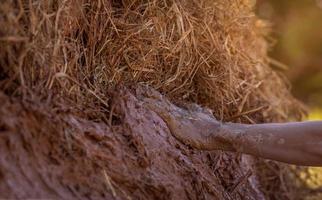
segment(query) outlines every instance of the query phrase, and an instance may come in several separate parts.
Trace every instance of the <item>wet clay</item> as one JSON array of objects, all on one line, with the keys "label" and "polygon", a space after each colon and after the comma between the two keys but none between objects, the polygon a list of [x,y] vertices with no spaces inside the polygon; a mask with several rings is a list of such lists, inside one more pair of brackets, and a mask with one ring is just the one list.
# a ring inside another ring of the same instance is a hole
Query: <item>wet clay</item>
[{"label": "wet clay", "polygon": [[[254,181],[256,177],[250,174],[251,166],[243,159],[239,159],[234,155],[217,151],[202,151],[194,150],[178,141],[172,134],[168,124],[153,110],[148,105],[155,94],[158,100],[164,107],[165,111],[175,106],[151,88],[143,87],[138,87],[137,91],[131,92],[123,87],[113,92],[113,110],[111,123],[97,122],[84,118],[82,114],[77,114],[70,112],[59,112],[57,108],[46,106],[33,102],[23,103],[0,92],[0,198],[24,199],[29,198],[74,199],[259,199],[263,198]],[[187,107],[173,114],[177,117],[192,112],[200,112],[195,117],[206,117],[208,111],[196,106]]]}]

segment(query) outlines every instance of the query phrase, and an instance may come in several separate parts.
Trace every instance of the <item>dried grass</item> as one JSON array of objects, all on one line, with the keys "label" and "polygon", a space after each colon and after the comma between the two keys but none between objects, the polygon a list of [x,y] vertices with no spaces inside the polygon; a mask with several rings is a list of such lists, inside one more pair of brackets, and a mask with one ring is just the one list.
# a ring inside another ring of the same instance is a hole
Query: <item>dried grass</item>
[{"label": "dried grass", "polygon": [[40,91],[49,91],[66,96],[82,109],[86,107],[105,112],[108,100],[107,89],[118,83],[146,82],[176,101],[191,101],[210,107],[218,119],[251,123],[269,121],[285,121],[292,117],[298,119],[302,114],[299,110],[299,104],[292,98],[284,81],[268,67],[267,46],[265,39],[269,26],[263,21],[257,18],[252,11],[251,1],[241,0],[187,0],[183,1],[171,0],[109,0],[87,1],[66,0],[48,1],[5,0],[0,3],[0,46],[0,88],[8,93],[18,95]]}]

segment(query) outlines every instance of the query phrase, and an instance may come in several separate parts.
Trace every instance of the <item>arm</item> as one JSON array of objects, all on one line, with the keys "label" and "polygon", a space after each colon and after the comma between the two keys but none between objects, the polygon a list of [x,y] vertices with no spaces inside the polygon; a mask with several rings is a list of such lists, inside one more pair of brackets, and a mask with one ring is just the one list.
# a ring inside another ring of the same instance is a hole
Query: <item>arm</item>
[{"label": "arm", "polygon": [[322,121],[283,123],[273,123],[249,125],[245,124],[229,123],[223,123],[219,122],[210,115],[201,112],[189,112],[174,106],[170,109],[158,108],[155,103],[151,108],[160,116],[167,125],[173,136],[182,142],[200,150],[221,150],[245,153],[255,156],[287,163],[291,164],[313,166],[322,166]]},{"label": "arm", "polygon": [[158,94],[145,99],[147,107],[161,117],[166,124],[173,136],[182,142],[195,148],[202,150],[221,150],[239,152],[260,157],[297,165],[322,166],[322,121],[286,123],[272,123],[251,125],[232,123],[222,123],[218,121],[208,112],[201,108],[197,109],[183,109],[171,104],[168,100],[164,99]]}]

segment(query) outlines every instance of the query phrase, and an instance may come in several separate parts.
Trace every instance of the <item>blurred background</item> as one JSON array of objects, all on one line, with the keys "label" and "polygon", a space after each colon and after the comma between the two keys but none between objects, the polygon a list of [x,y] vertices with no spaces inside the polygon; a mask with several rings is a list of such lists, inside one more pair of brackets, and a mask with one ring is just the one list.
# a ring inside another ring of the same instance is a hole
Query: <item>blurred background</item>
[{"label": "blurred background", "polygon": [[[307,105],[309,109],[309,114],[308,119],[313,120],[322,120],[322,0],[257,0],[256,9],[257,14],[263,19],[269,20],[272,24],[272,38],[267,38],[273,42],[269,53],[271,58],[279,62],[277,65],[284,69],[283,71],[290,81],[292,89],[292,93],[299,99]],[[304,199],[322,199],[322,168],[316,168],[310,167],[297,170],[299,179],[295,179],[301,189],[306,186],[311,191],[301,197]]]},{"label": "blurred background", "polygon": [[272,23],[272,38],[268,38],[273,41],[270,51],[270,57],[282,63],[288,68],[285,72],[286,75],[291,82],[293,94],[299,99],[303,101],[310,108],[309,119],[322,119],[322,0],[263,0],[257,0],[256,12],[261,18],[266,19]]}]

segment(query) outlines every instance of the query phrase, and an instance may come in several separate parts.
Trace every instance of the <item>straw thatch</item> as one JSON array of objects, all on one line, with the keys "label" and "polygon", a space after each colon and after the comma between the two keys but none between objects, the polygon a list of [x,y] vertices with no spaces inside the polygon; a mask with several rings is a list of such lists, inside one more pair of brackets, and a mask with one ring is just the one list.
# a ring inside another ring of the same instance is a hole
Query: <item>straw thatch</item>
[{"label": "straw thatch", "polygon": [[19,94],[22,88],[36,88],[69,96],[76,105],[100,105],[107,101],[106,89],[117,83],[142,82],[148,83],[175,100],[193,101],[211,108],[219,119],[230,120],[240,120],[251,123],[263,121],[282,121],[294,116],[298,117],[297,104],[290,94],[283,80],[268,67],[266,34],[268,27],[266,23],[256,17],[252,11],[251,1],[239,0],[200,1],[195,0],[175,1],[138,0],[134,1],[118,0],[108,1],[3,1],[0,6],[1,13],[0,50],[1,89],[9,93]]}]

